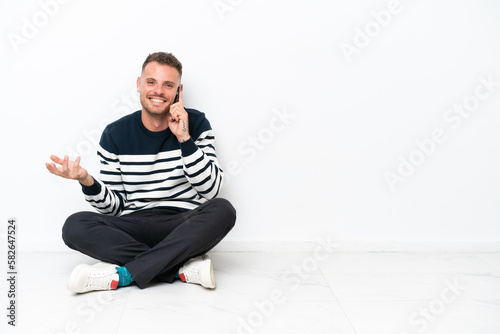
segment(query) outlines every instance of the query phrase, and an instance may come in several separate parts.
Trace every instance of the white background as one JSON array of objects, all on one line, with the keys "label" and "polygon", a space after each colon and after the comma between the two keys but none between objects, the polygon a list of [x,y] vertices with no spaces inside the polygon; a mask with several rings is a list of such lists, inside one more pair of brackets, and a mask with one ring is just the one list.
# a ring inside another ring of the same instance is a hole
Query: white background
[{"label": "white background", "polygon": [[[169,50],[183,62],[184,105],[206,112],[217,136],[217,154],[229,178],[222,193],[239,211],[236,226],[218,248],[223,249],[295,249],[298,244],[327,237],[339,242],[341,249],[398,250],[420,249],[465,250],[500,250],[500,130],[500,42],[499,5],[494,1],[365,1],[264,1],[260,0],[182,1],[3,1],[0,6],[2,78],[1,82],[2,108],[0,119],[2,152],[1,236],[4,241],[8,217],[17,217],[21,250],[67,250],[59,235],[66,217],[76,211],[93,210],[84,200],[78,183],[53,177],[44,167],[50,155],[81,154],[82,164],[97,176],[99,167],[95,145],[105,124],[139,108],[135,84],[142,63],[149,53]],[[482,77],[496,82],[496,86],[479,88],[482,94],[488,94],[461,123],[444,119],[453,104],[472,103]],[[391,188],[386,173],[397,174],[402,160],[412,158],[419,164]],[[446,138],[423,154],[415,142],[429,139],[436,130]],[[349,56],[341,50],[348,44],[357,50]],[[396,8],[389,18],[387,8]]]}]

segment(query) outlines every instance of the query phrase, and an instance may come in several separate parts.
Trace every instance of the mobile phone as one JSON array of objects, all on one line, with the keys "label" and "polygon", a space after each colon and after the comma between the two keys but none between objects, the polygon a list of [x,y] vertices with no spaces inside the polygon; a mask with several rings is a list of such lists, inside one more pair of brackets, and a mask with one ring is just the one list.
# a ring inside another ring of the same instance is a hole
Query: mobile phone
[{"label": "mobile phone", "polygon": [[177,90],[176,96],[175,97],[173,103],[177,103],[179,98],[180,86],[179,86]]}]

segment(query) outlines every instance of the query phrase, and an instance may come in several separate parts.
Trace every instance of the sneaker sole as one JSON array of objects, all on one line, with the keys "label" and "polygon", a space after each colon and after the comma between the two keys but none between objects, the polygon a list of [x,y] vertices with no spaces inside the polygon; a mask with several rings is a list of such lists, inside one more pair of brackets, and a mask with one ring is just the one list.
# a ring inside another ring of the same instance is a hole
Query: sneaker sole
[{"label": "sneaker sole", "polygon": [[205,261],[204,259],[204,266],[207,267],[208,267],[208,276],[210,277],[205,277],[205,279],[202,285],[204,287],[209,289],[213,289],[216,288],[216,284],[215,275],[211,260],[210,259],[206,259]]}]

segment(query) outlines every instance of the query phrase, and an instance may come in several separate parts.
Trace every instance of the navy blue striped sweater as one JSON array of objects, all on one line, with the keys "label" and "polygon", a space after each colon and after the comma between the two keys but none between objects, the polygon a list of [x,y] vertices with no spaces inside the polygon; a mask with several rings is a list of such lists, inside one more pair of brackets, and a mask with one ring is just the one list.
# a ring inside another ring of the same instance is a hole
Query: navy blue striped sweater
[{"label": "navy blue striped sweater", "polygon": [[101,213],[116,215],[123,215],[150,208],[163,207],[183,211],[193,209],[210,199],[217,196],[222,186],[223,172],[218,163],[214,143],[215,139],[209,122],[201,111],[186,108],[189,119],[189,131],[191,139],[181,144],[168,128],[160,132],[150,132],[142,123],[140,110],[124,117],[108,125],[103,132],[98,150],[101,165],[100,178],[96,178],[93,186],[82,188],[86,200]]}]

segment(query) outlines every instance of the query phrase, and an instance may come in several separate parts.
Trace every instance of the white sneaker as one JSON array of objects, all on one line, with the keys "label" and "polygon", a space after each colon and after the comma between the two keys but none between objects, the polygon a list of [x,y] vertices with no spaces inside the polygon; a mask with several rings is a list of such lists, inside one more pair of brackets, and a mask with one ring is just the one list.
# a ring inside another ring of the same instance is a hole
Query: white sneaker
[{"label": "white sneaker", "polygon": [[182,266],[179,270],[179,276],[182,281],[190,283],[199,284],[206,288],[213,289],[216,287],[216,284],[214,272],[211,260],[205,255],[194,258],[191,259]]},{"label": "white sneaker", "polygon": [[118,288],[119,276],[116,269],[117,265],[106,263],[98,263],[94,265],[80,264],[71,273],[67,288],[71,291],[77,293],[82,293],[99,290],[110,290]]}]

